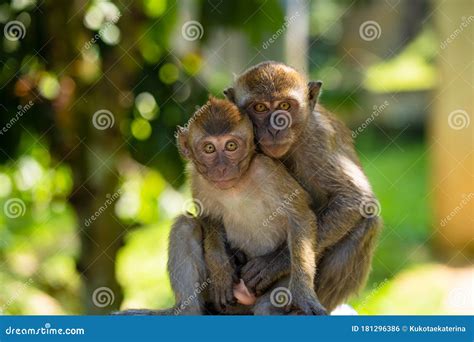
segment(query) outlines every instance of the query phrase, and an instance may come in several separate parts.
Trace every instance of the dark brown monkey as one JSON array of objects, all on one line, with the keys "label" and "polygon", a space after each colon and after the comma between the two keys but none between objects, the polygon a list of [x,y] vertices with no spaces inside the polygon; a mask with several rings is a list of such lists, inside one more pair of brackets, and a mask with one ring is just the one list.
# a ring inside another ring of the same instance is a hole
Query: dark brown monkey
[{"label": "dark brown monkey", "polygon": [[[287,246],[291,267],[287,277],[283,277],[278,285],[288,287],[286,307],[287,311],[293,309],[304,314],[325,314],[325,310],[321,305],[315,294],[314,288],[316,228],[316,218],[309,206],[309,197],[281,163],[261,154],[256,154],[252,123],[246,115],[241,114],[236,106],[230,101],[211,98],[208,103],[198,110],[191,119],[187,127],[179,129],[177,139],[180,152],[189,162],[188,167],[193,197],[202,209],[199,220],[203,228],[201,232],[193,228],[197,220],[180,218],[174,226],[170,240],[170,255],[169,264],[178,307],[182,313],[205,313],[204,301],[219,313],[234,303],[235,271],[225,243],[244,253],[249,258],[254,258],[274,252],[282,245]],[[257,314],[278,313],[271,304],[271,292],[257,299],[252,311]],[[198,295],[191,293],[197,284],[210,283],[210,291]],[[178,236],[186,225],[196,234],[203,233],[203,237]],[[153,314],[153,311],[129,311],[128,314]],[[202,251],[198,243],[201,239],[205,242]],[[230,313],[236,313],[235,309],[230,308]]]},{"label": "dark brown monkey", "polygon": [[[378,204],[356,154],[350,133],[343,123],[317,103],[321,82],[307,82],[303,76],[292,68],[278,62],[264,62],[249,69],[236,79],[233,86],[224,92],[229,100],[233,101],[241,110],[248,114],[254,125],[258,146],[267,155],[281,161],[312,198],[313,208],[318,220],[317,247],[320,258],[317,264],[315,287],[319,299],[328,310],[332,310],[364,285],[369,272],[376,237],[381,225],[381,219],[377,216]],[[249,261],[242,271],[242,277],[247,285],[258,292],[263,291],[283,274],[288,274],[290,267],[287,248],[283,246],[277,253],[272,253]]]}]

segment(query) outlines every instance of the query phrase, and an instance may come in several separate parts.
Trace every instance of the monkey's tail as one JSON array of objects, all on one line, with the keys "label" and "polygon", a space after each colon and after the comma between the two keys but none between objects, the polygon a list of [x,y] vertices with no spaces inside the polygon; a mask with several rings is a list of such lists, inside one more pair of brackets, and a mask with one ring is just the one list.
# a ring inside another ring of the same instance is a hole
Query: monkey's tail
[{"label": "monkey's tail", "polygon": [[169,308],[167,309],[154,310],[144,309],[130,309],[121,311],[117,311],[110,314],[113,315],[122,315],[141,316],[152,316],[156,315],[163,316],[170,316],[179,315],[179,312],[177,308]]}]

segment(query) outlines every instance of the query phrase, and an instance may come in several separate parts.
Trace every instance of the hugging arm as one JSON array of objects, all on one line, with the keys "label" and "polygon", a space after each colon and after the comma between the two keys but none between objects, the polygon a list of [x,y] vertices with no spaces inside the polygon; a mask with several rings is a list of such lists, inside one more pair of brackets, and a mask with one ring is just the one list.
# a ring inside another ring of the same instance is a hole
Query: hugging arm
[{"label": "hugging arm", "polygon": [[293,208],[294,213],[289,215],[290,227],[288,234],[288,243],[291,265],[289,288],[292,298],[291,306],[305,314],[324,315],[326,311],[319,301],[314,290],[314,281],[316,270],[317,251],[316,246],[316,240],[317,228],[316,217],[306,204],[302,202],[296,210]]},{"label": "hugging arm", "polygon": [[233,291],[233,285],[238,282],[234,268],[226,249],[226,239],[224,226],[221,222],[206,217],[201,219],[203,228],[204,240],[204,257],[207,268],[211,286],[210,292],[211,300],[219,311],[224,311],[226,306],[234,304],[236,302]]}]

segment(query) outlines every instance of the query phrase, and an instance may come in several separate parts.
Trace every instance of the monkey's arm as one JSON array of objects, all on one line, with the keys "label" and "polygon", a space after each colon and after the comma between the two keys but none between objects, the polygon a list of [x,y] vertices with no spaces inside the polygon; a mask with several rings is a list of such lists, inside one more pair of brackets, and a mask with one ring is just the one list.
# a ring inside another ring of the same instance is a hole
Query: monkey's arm
[{"label": "monkey's arm", "polygon": [[315,245],[317,230],[316,218],[313,212],[303,203],[294,214],[289,216],[290,224],[290,228],[288,234],[288,243],[291,261],[291,272],[289,290],[293,297],[291,305],[305,314],[324,315],[326,311],[319,301],[314,290],[314,280],[316,269],[317,254]]},{"label": "monkey's arm", "polygon": [[287,242],[286,241],[274,251],[262,256],[256,257],[248,261],[241,270],[241,277],[244,281],[246,286],[254,293],[258,296],[262,295],[272,285],[281,278],[290,274],[291,264],[290,260],[291,260]]},{"label": "monkey's arm", "polygon": [[347,235],[358,223],[365,219],[370,219],[374,214],[366,210],[378,205],[374,195],[369,191],[364,191],[360,189],[352,182],[343,180],[334,185],[334,177],[333,180],[333,186],[328,189],[328,193],[332,194],[327,206],[318,214],[318,227],[317,246],[319,253],[334,245]]},{"label": "monkey's arm", "polygon": [[[372,216],[365,208],[378,205],[368,180],[362,169],[354,147],[350,132],[344,124],[319,105],[318,110],[321,115],[314,121],[319,123],[312,127],[314,140],[312,144],[305,145],[298,151],[295,164],[299,170],[299,178],[311,194],[322,193],[326,195],[327,203],[316,212],[318,220],[318,232],[317,247],[321,252],[341,241],[359,223]],[[316,144],[317,155],[303,148]]]},{"label": "monkey's arm", "polygon": [[224,310],[225,306],[236,303],[233,292],[233,286],[237,281],[233,266],[226,250],[225,242],[226,240],[224,226],[219,222],[205,217],[203,220],[204,234],[204,255],[211,282],[211,296],[219,311]]}]

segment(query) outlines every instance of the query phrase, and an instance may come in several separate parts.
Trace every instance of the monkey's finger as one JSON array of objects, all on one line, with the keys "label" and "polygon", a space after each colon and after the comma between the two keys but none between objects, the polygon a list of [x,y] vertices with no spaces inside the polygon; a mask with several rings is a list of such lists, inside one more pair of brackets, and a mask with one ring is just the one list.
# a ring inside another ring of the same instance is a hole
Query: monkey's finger
[{"label": "monkey's finger", "polygon": [[257,284],[262,280],[260,279],[262,279],[260,274],[259,274],[253,278],[248,279],[248,280],[244,278],[243,279],[248,289],[254,293],[255,293]]},{"label": "monkey's finger", "polygon": [[255,292],[257,296],[259,296],[266,292],[274,283],[276,280],[270,277],[264,277],[256,284],[255,288]]},{"label": "monkey's finger", "polygon": [[234,272],[232,275],[232,278],[233,284],[238,284],[240,281],[240,279],[238,275],[236,275],[238,274]]},{"label": "monkey's finger", "polygon": [[[232,285],[227,287],[222,287],[219,294],[219,302],[222,308],[225,309],[226,306],[229,305],[233,297]],[[229,289],[232,293],[230,296],[229,293]]]},{"label": "monkey's finger", "polygon": [[263,263],[259,262],[259,259],[254,259],[246,264],[242,269],[241,271],[242,275],[249,279],[254,277],[259,273],[261,272],[264,267]]},{"label": "monkey's finger", "polygon": [[221,298],[219,289],[215,288],[213,292],[214,292],[214,303],[216,307],[219,312],[222,312],[224,309],[221,303]]},{"label": "monkey's finger", "polygon": [[325,316],[328,315],[327,311],[324,309],[316,308],[318,309],[313,310],[313,315],[321,316]]},{"label": "monkey's finger", "polygon": [[251,287],[255,288],[256,284],[265,276],[266,270],[259,267],[256,267],[249,270],[246,273],[242,273],[241,277],[247,285],[251,286]]},{"label": "monkey's finger", "polygon": [[224,288],[223,290],[222,288],[220,292],[219,290],[219,296],[218,301],[220,306],[224,309],[226,305],[225,292]]},{"label": "monkey's finger", "polygon": [[328,315],[327,310],[321,305],[313,305],[311,308],[311,314],[314,315],[323,316]]},{"label": "monkey's finger", "polygon": [[236,302],[236,297],[235,299],[233,288],[228,288],[226,291],[226,305],[234,305]]}]

